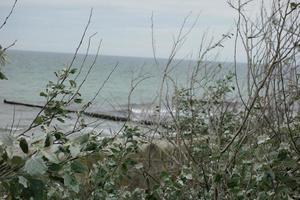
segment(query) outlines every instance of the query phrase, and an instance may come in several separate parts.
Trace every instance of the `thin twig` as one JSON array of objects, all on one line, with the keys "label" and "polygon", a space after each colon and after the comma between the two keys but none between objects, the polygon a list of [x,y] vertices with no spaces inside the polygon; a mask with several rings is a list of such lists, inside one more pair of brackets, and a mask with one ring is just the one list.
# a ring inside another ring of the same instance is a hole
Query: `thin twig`
[{"label": "thin twig", "polygon": [[6,17],[4,21],[0,27],[0,30],[5,26],[8,20],[12,14],[16,6],[18,0],[15,0],[13,6],[12,6],[10,11],[8,15]]}]

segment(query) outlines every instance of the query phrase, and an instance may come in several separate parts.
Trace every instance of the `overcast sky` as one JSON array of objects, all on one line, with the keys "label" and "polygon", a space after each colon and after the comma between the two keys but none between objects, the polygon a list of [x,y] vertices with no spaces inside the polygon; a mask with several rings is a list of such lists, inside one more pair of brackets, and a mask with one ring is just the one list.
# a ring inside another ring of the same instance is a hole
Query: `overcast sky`
[{"label": "overcast sky", "polygon": [[[197,23],[185,45],[179,53],[179,57],[196,55],[200,44],[203,33],[207,33],[208,37],[220,38],[224,33],[233,32],[235,13],[228,5],[226,0],[112,0],[19,0],[18,4],[5,29],[0,31],[1,44],[5,44],[16,39],[18,40],[14,49],[59,52],[74,52],[88,18],[90,8],[93,7],[94,11],[89,33],[99,32],[95,40],[103,39],[102,54],[128,56],[152,57],[151,36],[151,14],[153,11],[154,19],[154,29],[157,47],[157,53],[158,57],[168,57],[172,44],[173,36],[177,34],[180,27],[185,17],[191,12],[187,27],[191,26],[198,15],[200,16]],[[220,60],[230,61],[233,53],[232,48],[233,41],[229,41],[225,43],[225,47],[220,53]],[[3,21],[9,10],[14,0],[0,0],[0,20]]]}]

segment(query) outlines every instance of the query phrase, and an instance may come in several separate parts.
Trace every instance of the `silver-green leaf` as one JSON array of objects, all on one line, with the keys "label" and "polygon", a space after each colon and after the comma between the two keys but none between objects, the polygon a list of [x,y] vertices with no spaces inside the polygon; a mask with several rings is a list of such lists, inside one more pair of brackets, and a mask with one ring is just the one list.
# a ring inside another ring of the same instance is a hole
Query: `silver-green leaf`
[{"label": "silver-green leaf", "polygon": [[28,159],[25,164],[24,168],[27,173],[33,176],[43,175],[46,172],[47,168],[46,164],[45,163],[41,157],[33,157],[29,159]]}]

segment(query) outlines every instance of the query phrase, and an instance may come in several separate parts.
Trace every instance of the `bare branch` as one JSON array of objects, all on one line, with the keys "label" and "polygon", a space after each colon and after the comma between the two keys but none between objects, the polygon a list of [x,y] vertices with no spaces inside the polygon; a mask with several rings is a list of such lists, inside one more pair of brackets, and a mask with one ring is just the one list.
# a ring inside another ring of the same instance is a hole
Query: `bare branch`
[{"label": "bare branch", "polygon": [[13,6],[12,6],[10,11],[8,15],[6,17],[3,23],[2,24],[1,26],[0,24],[0,30],[5,26],[8,20],[12,14],[16,6],[18,0],[15,0]]}]

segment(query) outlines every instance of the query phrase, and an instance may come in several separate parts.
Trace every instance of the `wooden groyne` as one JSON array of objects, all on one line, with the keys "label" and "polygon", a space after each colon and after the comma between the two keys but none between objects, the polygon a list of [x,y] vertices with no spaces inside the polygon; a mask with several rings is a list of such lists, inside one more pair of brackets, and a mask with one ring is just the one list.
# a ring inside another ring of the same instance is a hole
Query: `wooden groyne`
[{"label": "wooden groyne", "polygon": [[38,105],[30,104],[18,102],[13,101],[9,101],[5,99],[4,98],[4,103],[7,104],[16,105],[29,107],[42,108],[44,107],[40,105]]},{"label": "wooden groyne", "polygon": [[[153,125],[157,124],[153,121],[147,120],[138,120],[136,121],[132,120],[127,117],[110,114],[94,112],[87,112],[85,111],[81,113],[87,116],[102,119],[119,122],[133,122],[145,125]],[[9,101],[5,99],[4,98],[4,103],[7,104],[21,106],[37,108],[44,108],[44,106],[40,105],[24,103],[23,102]],[[67,112],[74,113],[79,111],[68,109],[67,108]],[[160,124],[161,126],[166,127],[166,125],[164,124]]]}]

